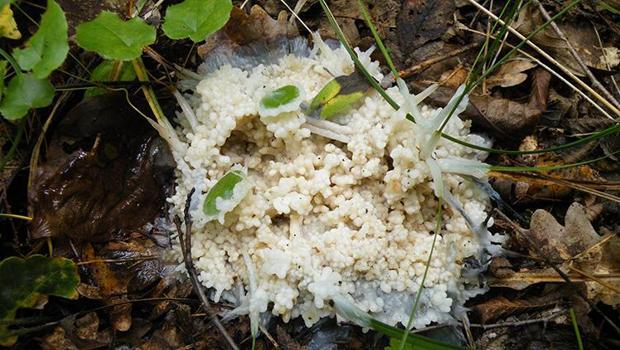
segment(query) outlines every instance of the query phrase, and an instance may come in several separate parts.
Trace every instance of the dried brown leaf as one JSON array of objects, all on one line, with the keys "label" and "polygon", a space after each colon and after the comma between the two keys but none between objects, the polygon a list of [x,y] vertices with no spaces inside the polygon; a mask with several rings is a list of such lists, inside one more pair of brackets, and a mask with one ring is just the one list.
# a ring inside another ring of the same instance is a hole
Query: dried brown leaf
[{"label": "dried brown leaf", "polygon": [[453,1],[432,0],[405,0],[397,18],[397,34],[400,45],[401,52],[406,53],[412,52],[426,43],[441,38],[446,32],[453,22],[453,14],[455,10],[455,6]]},{"label": "dried brown leaf", "polygon": [[[600,237],[595,231],[587,217],[584,207],[580,204],[575,202],[568,209],[565,218],[565,225],[563,226],[548,212],[542,209],[536,210],[532,216],[530,226],[529,235],[533,242],[549,260],[557,262],[563,262],[585,251],[599,241]],[[579,264],[585,266],[590,266],[589,271],[600,262],[600,253],[593,252],[594,254],[588,255],[588,259],[582,259]],[[535,256],[537,249],[530,246],[530,254]]]},{"label": "dried brown leaf", "polygon": [[59,349],[72,350],[78,350],[78,347],[69,339],[68,339],[65,331],[62,326],[57,326],[51,333],[43,337],[39,345],[44,350],[55,350]]},{"label": "dried brown leaf", "polygon": [[504,297],[497,297],[486,301],[473,307],[479,316],[483,324],[493,320],[534,309],[555,304],[555,300],[522,300],[518,299],[514,300],[510,300]]},{"label": "dried brown leaf", "polygon": [[127,301],[127,289],[128,281],[118,278],[105,262],[101,262],[101,258],[95,255],[95,251],[91,244],[85,244],[82,254],[82,260],[93,262],[88,265],[93,280],[98,287],[105,303],[109,305],[114,305],[109,310],[110,321],[115,329],[119,331],[128,331],[132,324],[131,315],[132,308],[131,303],[123,303]]},{"label": "dried brown leaf", "polygon": [[527,75],[525,72],[533,68],[537,65],[534,61],[527,59],[515,59],[506,62],[492,75],[486,80],[487,87],[490,89],[499,86],[506,88],[518,85],[522,83],[527,79]]}]

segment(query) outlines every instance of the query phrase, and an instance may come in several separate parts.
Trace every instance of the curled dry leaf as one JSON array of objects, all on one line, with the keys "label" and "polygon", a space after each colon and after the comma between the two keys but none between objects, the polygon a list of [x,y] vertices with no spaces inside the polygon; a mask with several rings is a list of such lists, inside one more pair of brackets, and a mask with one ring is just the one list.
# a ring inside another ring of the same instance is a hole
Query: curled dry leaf
[{"label": "curled dry leaf", "polygon": [[515,86],[521,84],[527,79],[527,75],[525,72],[533,68],[537,65],[534,61],[527,59],[515,59],[506,62],[492,75],[486,80],[487,87],[491,89],[497,86],[500,86],[504,88]]},{"label": "curled dry leaf", "polygon": [[99,242],[126,237],[133,232],[147,232],[147,225],[161,214],[171,183],[170,179],[174,163],[166,143],[159,138],[150,127],[128,104],[123,94],[96,96],[85,100],[79,104],[60,122],[48,148],[47,161],[38,168],[32,181],[33,185],[29,192],[29,198],[33,218],[31,238],[67,236],[76,241],[90,241]]}]

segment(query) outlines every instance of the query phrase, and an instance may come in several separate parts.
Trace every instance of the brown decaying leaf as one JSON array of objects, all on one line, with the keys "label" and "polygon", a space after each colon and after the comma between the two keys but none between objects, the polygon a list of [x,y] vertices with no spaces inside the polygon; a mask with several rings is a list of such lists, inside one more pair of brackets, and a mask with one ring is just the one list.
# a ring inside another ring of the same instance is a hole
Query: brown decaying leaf
[{"label": "brown decaying leaf", "polygon": [[[618,57],[620,53],[616,50],[599,47],[595,31],[591,24],[587,21],[579,21],[579,23],[566,22],[557,24],[566,36],[587,66],[601,70],[608,70],[605,60],[609,63],[618,63]],[[549,54],[574,73],[581,76],[585,76],[585,73],[579,65],[571,53],[566,44],[557,34],[553,28],[550,26],[543,31],[535,35],[532,39],[533,42],[541,47]],[[539,10],[532,3],[522,9],[515,24],[516,29],[526,36],[527,36],[546,22]]]},{"label": "brown decaying leaf", "polygon": [[[600,237],[587,218],[585,208],[580,204],[575,202],[569,207],[565,216],[565,225],[563,226],[548,212],[542,209],[536,210],[532,216],[530,226],[529,235],[532,240],[548,259],[560,263],[569,259],[581,253],[598,242]],[[590,265],[589,271],[592,267],[597,265],[600,260],[600,249],[595,256],[589,256],[587,261],[581,261],[582,264]],[[536,256],[536,249],[530,246],[530,254]]]},{"label": "brown decaying leaf", "polygon": [[[546,109],[549,90],[550,74],[544,70],[538,69],[533,74],[530,97],[528,103],[520,103],[504,98],[487,95],[469,95],[470,103],[465,111],[461,116],[464,119],[470,119],[479,126],[483,127],[495,136],[514,139],[531,131],[538,122],[539,118]],[[431,104],[445,106],[454,93],[454,89],[441,86],[426,100]],[[428,85],[414,80],[411,84],[416,92],[422,91]],[[463,76],[459,72],[455,73]]]},{"label": "brown decaying leaf", "polygon": [[515,59],[506,62],[493,74],[486,80],[486,84],[489,89],[499,86],[505,88],[515,86],[521,84],[527,79],[527,74],[525,72],[533,68],[537,65],[534,61],[527,59]]},{"label": "brown decaying leaf", "polygon": [[48,149],[47,161],[38,168],[29,196],[33,219],[31,223],[31,238],[68,236],[74,240],[99,242],[126,237],[133,232],[145,232],[145,226],[161,214],[170,186],[174,162],[167,145],[137,113],[130,107],[122,94],[100,95],[86,100],[76,106],[60,123]]},{"label": "brown decaying leaf", "polygon": [[432,0],[407,0],[403,2],[401,10],[397,18],[397,34],[400,45],[401,52],[406,53],[411,52],[428,42],[441,38],[452,24],[452,17],[455,10],[455,6],[453,1]]},{"label": "brown decaying leaf", "polygon": [[269,16],[262,7],[256,5],[251,7],[249,15],[235,6],[233,8],[230,19],[224,27],[206,40],[206,42],[198,47],[197,51],[200,57],[204,58],[214,49],[221,45],[228,45],[234,48],[256,42],[270,41],[280,37],[293,37],[299,35],[299,33],[296,26],[288,21],[287,13],[283,11],[278,15],[277,21]]},{"label": "brown decaying leaf", "polygon": [[39,344],[42,350],[55,350],[59,349],[70,350],[78,350],[78,348],[71,340],[67,338],[65,330],[61,326],[57,326],[51,333],[43,337],[41,342]]},{"label": "brown decaying leaf", "polygon": [[497,297],[486,301],[473,307],[475,311],[479,316],[483,324],[493,320],[499,319],[518,313],[555,304],[556,302],[555,298],[542,298],[527,300],[519,300],[521,299],[510,300],[504,297]]},{"label": "brown decaying leaf", "polygon": [[[127,301],[127,289],[128,281],[118,278],[105,262],[97,262],[101,259],[95,255],[95,251],[91,244],[86,243],[83,248],[82,255],[82,260],[94,262],[88,265],[91,275],[96,285],[98,286],[105,303],[109,305],[122,303]],[[109,312],[110,321],[115,329],[119,331],[126,331],[130,329],[132,322],[131,315],[132,303],[126,303],[124,304],[112,306]]]}]

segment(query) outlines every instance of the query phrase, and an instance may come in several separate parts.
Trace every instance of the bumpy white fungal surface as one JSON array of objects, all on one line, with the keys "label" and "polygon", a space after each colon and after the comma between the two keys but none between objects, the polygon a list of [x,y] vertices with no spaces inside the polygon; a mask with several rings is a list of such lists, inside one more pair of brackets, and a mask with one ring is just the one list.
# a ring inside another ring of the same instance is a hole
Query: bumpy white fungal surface
[{"label": "bumpy white fungal surface", "polygon": [[[232,314],[270,312],[287,320],[301,316],[308,326],[334,313],[329,301],[336,295],[343,295],[364,311],[389,324],[407,323],[415,294],[419,288],[433,239],[437,201],[434,195],[430,171],[418,152],[429,136],[411,122],[394,117],[395,111],[375,92],[369,92],[360,107],[334,120],[352,130],[347,144],[316,135],[304,127],[305,117],[301,111],[284,113],[279,117],[260,120],[258,113],[259,103],[264,94],[285,85],[294,84],[302,88],[309,100],[332,78],[327,69],[346,74],[353,72],[353,65],[344,48],[330,49],[325,46],[322,52],[313,52],[307,57],[285,56],[275,64],[258,66],[246,71],[226,65],[208,74],[199,83],[191,100],[198,123],[194,130],[182,117],[177,133],[184,146],[174,151],[177,161],[176,194],[168,200],[173,206],[171,214],[182,213],[187,193],[195,187],[191,209],[194,225],[192,254],[202,283],[213,291],[210,297],[217,302],[223,298],[239,306]],[[466,288],[462,272],[464,258],[480,255],[484,242],[469,230],[462,215],[446,205],[443,211],[443,229],[438,237],[418,312],[414,320],[414,327],[452,320],[451,312],[461,308],[464,301],[479,290]],[[252,189],[236,208],[226,215],[224,223],[208,222],[201,208],[207,191],[236,164],[245,166]],[[459,175],[444,174],[445,190],[451,192],[476,225],[486,218],[487,197]],[[477,159],[485,156],[442,139],[434,153],[437,160],[454,157]],[[469,133],[469,123],[453,117],[444,131],[476,144],[486,144],[485,138]],[[364,59],[374,77],[381,77],[378,66],[365,55]],[[422,115],[429,119],[438,111],[421,105]],[[403,102],[396,87],[387,91],[398,103]],[[170,253],[183,270],[178,246]],[[251,270],[255,286],[250,288]]]}]

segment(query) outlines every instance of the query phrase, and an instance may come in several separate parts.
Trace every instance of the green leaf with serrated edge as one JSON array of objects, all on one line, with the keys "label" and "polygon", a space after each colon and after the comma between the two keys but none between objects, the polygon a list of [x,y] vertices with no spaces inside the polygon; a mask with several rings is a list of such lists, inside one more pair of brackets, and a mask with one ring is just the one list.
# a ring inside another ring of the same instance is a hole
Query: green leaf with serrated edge
[{"label": "green leaf with serrated edge", "polygon": [[68,27],[64,12],[60,6],[53,0],[48,0],[47,8],[42,17],[39,28],[35,34],[30,38],[23,49],[15,49],[12,54],[22,69],[26,71],[32,70],[34,77],[41,79],[48,77],[54,70],[62,65],[69,51],[68,38]]},{"label": "green leaf with serrated edge", "polygon": [[38,79],[30,74],[19,74],[12,79],[5,91],[5,95],[0,105],[0,112],[5,119],[12,120],[16,120],[25,116],[30,108],[40,108],[48,106],[52,103],[55,91],[51,83],[45,79]]},{"label": "green leaf with serrated edge", "polygon": [[170,6],[167,8],[162,29],[167,36],[172,39],[181,39],[190,38],[193,42],[198,42],[202,41],[225,25],[229,19],[232,8],[232,4],[231,0],[186,0],[178,4]]},{"label": "green leaf with serrated edge", "polygon": [[[105,60],[94,69],[91,73],[90,80],[94,82],[101,81],[108,81],[112,80],[112,71],[114,67],[115,61]],[[120,73],[118,79],[120,81],[132,81],[136,79],[136,75],[134,70],[131,64],[124,63],[120,69]],[[90,88],[85,91],[85,97],[95,96],[103,94],[108,91],[104,88],[94,87],[96,88]]]},{"label": "green leaf with serrated edge", "polygon": [[70,260],[63,258],[51,258],[40,255],[34,255],[26,259],[15,257],[10,257],[0,262],[0,310],[0,346],[11,346],[16,342],[17,336],[12,334],[8,327],[14,319],[18,309],[35,307],[48,296],[54,296],[75,299],[78,295],[76,288],[80,281],[76,265]]},{"label": "green leaf with serrated edge", "polygon": [[273,91],[262,98],[260,102],[262,107],[268,109],[274,109],[287,104],[299,97],[300,93],[299,88],[293,85],[287,85]]},{"label": "green leaf with serrated edge", "polygon": [[125,22],[114,13],[107,11],[102,11],[94,20],[80,24],[76,30],[76,40],[79,46],[86,50],[96,52],[105,59],[116,60],[131,60],[137,58],[141,55],[143,48],[155,42],[156,38],[156,30],[139,18],[133,18]]},{"label": "green leaf with serrated edge", "polygon": [[231,199],[233,195],[233,191],[236,185],[245,180],[245,174],[240,170],[232,170],[219,179],[217,182],[207,193],[203,207],[203,212],[209,217],[217,217],[220,213],[216,206],[216,202],[217,198],[221,198],[225,200]]}]

